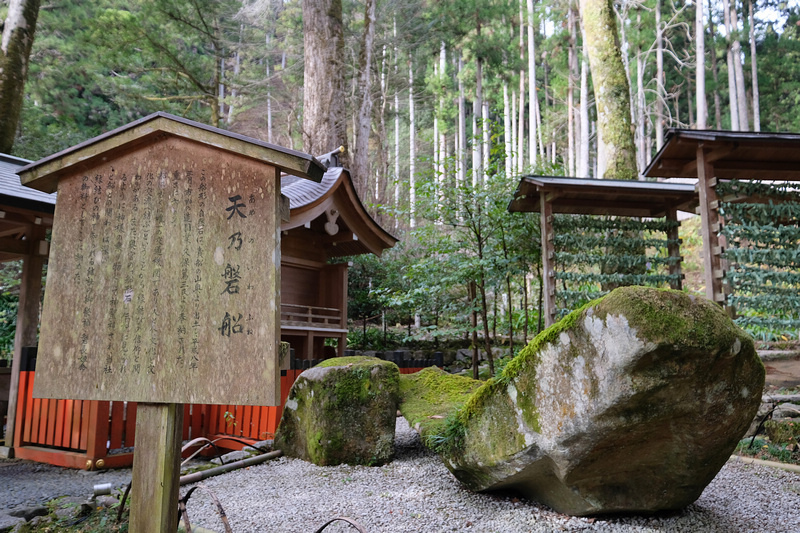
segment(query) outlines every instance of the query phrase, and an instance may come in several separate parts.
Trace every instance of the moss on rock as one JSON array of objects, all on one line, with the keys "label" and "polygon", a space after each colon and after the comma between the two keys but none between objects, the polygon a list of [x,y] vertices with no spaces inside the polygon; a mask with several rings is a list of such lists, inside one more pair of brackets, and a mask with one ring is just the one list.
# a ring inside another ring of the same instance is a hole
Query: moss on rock
[{"label": "moss on rock", "polygon": [[283,450],[286,455],[301,458],[319,465],[353,464],[378,465],[388,462],[392,456],[396,413],[399,396],[399,368],[393,363],[367,357],[332,358],[300,375],[291,389],[275,439],[275,447]]},{"label": "moss on rock", "polygon": [[[457,398],[464,405],[442,421],[438,435],[449,441],[435,447],[455,476],[473,490],[516,489],[565,513],[649,512],[683,507],[695,500],[721,467],[748,426],[760,402],[765,370],[755,352],[752,340],[714,303],[676,291],[626,286],[582,307],[536,337],[497,377],[479,386],[467,399]],[[426,393],[435,391],[440,382],[421,379],[406,397],[425,403]],[[419,404],[411,411],[425,414],[436,410]]]},{"label": "moss on rock", "polygon": [[460,431],[458,427],[458,413],[467,399],[483,382],[463,376],[450,374],[436,367],[430,367],[415,373],[400,376],[401,412],[408,422],[418,430],[423,438],[423,442],[436,449],[441,449],[441,445],[451,445],[456,433]]}]

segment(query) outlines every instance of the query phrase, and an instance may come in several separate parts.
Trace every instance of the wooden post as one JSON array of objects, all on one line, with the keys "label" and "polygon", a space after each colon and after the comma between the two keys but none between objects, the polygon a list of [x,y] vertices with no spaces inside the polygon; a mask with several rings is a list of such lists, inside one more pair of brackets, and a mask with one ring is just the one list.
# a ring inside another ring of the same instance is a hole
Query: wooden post
[{"label": "wooden post", "polygon": [[[667,239],[676,242],[668,244],[668,255],[673,258],[678,258],[678,261],[669,265],[669,274],[678,276],[677,280],[670,282],[670,287],[675,290],[682,290],[680,253],[680,245],[678,241],[679,237],[679,229],[677,226],[667,230]],[[666,220],[673,222],[677,222],[677,210],[673,207],[667,210],[666,215]]]},{"label": "wooden post", "polygon": [[540,190],[540,199],[541,221],[540,228],[541,232],[542,252],[542,262],[543,272],[542,276],[543,292],[543,311],[545,315],[545,328],[553,325],[555,321],[555,280],[554,263],[553,224],[552,205],[546,198],[546,193]]},{"label": "wooden post", "polygon": [[715,189],[715,181],[713,164],[708,162],[706,150],[699,143],[696,154],[697,159],[699,198],[701,221],[701,232],[703,239],[704,273],[704,279],[706,287],[706,297],[710,300],[724,306],[725,296],[722,287],[723,272],[720,255],[721,251],[718,235],[720,220],[718,209],[719,200]]},{"label": "wooden post", "polygon": [[183,404],[162,404],[138,403],[131,497],[130,528],[131,533],[174,533],[178,523],[178,501],[180,469],[180,453],[184,411]]},{"label": "wooden post", "polygon": [[45,258],[47,254],[46,249],[40,249],[40,243],[44,243],[46,230],[40,225],[34,225],[27,235],[31,248],[28,255],[23,258],[23,268],[19,299],[10,385],[6,436],[5,437],[5,447],[13,446],[16,421],[21,359],[21,352],[23,347],[36,345],[39,319],[39,305],[42,289],[42,272]]}]

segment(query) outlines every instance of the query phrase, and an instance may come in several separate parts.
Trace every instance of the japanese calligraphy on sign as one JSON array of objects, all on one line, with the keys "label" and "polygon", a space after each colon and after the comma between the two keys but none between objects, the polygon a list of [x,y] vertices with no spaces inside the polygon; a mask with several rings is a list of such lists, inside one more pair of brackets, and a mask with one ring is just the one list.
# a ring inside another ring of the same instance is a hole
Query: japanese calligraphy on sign
[{"label": "japanese calligraphy on sign", "polygon": [[45,397],[187,403],[274,404],[279,372],[275,355],[279,336],[279,215],[280,195],[277,168],[178,138],[168,138],[59,180],[39,354],[46,371],[37,373],[35,395]]}]

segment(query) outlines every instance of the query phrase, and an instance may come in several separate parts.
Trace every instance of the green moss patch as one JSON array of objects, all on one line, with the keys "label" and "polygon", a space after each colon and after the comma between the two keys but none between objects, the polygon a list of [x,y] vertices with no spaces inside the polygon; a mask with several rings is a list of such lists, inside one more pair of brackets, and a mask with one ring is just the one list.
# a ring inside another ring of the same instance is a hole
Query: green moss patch
[{"label": "green moss patch", "polygon": [[328,359],[321,362],[316,366],[320,368],[356,366],[374,366],[381,363],[386,364],[394,364],[394,363],[383,361],[374,357],[358,356],[349,356],[347,357],[340,357]]},{"label": "green moss patch", "polygon": [[450,374],[435,367],[430,367],[413,374],[400,375],[400,393],[401,397],[400,408],[402,414],[412,426],[419,425],[423,438],[433,435],[444,435],[447,423],[452,424],[455,415],[472,393],[481,386],[482,382],[463,376]]}]

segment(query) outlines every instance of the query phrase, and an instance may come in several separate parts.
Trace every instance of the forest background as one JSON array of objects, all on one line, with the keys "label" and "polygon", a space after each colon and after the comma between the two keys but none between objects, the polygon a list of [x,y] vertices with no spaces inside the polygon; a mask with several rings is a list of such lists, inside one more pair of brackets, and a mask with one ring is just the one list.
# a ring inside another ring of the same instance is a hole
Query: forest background
[{"label": "forest background", "polygon": [[[437,340],[481,335],[487,348],[505,343],[510,351],[541,329],[541,265],[538,217],[508,213],[506,208],[521,174],[601,176],[605,156],[598,130],[593,78],[586,52],[586,34],[577,0],[440,0],[332,0],[341,24],[342,40],[330,44],[340,90],[332,106],[341,111],[344,138],[332,145],[315,147],[314,156],[334,149],[340,142],[351,149],[346,159],[363,203],[379,223],[402,240],[381,258],[354,257],[350,275],[350,315],[358,323],[350,344],[380,349],[403,338]],[[160,110],[296,149],[304,149],[304,92],[309,93],[304,74],[310,30],[300,1],[283,0],[76,0],[48,3],[26,0],[39,10],[19,121],[13,133],[12,155],[35,160]],[[621,0],[613,2],[634,142],[639,173],[663,143],[667,128],[800,131],[800,6],[774,0],[717,0],[702,4],[661,0]],[[12,342],[16,267],[6,264],[2,282],[5,327],[0,342]],[[683,239],[690,247],[698,238],[690,220],[684,223]],[[9,0],[0,2],[0,21],[7,20]]]}]

